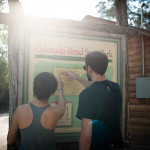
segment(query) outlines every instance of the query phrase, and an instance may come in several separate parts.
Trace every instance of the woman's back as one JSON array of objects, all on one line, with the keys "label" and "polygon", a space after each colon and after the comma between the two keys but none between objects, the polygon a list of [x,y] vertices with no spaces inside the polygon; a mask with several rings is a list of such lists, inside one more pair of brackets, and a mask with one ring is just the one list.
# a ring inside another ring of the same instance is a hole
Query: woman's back
[{"label": "woman's back", "polygon": [[20,113],[18,109],[18,113],[19,115],[18,118],[18,124],[20,129],[21,137],[20,146],[21,150],[54,150],[55,148],[54,140],[54,136],[55,120],[53,119],[55,115],[53,114],[54,110],[51,109],[49,105],[46,105],[42,107],[38,107],[31,103],[28,104],[20,106]]}]

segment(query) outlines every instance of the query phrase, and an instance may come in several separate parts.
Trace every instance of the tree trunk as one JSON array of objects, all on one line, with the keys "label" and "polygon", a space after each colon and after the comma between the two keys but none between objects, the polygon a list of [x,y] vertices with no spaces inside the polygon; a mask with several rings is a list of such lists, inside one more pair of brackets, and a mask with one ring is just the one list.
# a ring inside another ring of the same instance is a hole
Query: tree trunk
[{"label": "tree trunk", "polygon": [[120,25],[128,26],[128,22],[127,17],[128,19],[127,14],[127,7],[126,0],[115,0],[114,4],[115,6],[115,10],[116,16],[117,24]]}]

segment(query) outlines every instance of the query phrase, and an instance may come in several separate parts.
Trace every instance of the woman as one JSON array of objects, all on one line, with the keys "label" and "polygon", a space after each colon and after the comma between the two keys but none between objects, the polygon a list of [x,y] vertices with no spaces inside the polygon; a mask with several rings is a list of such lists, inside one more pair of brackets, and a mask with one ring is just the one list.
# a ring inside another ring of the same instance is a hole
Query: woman
[{"label": "woman", "polygon": [[[63,93],[63,84],[61,81],[60,76],[57,83],[57,81],[53,74],[46,72],[44,72],[37,75],[34,80],[34,85],[33,89],[34,97],[33,101],[28,104],[25,104],[17,107],[15,111],[10,129],[8,133],[7,142],[8,140],[8,148],[9,148],[13,147],[10,145],[15,145],[13,144],[17,142],[18,134],[17,136],[19,129],[20,131],[21,136],[20,145],[20,150],[55,150],[54,135],[54,130],[56,126],[57,121],[64,115],[65,107],[65,101]],[[50,106],[48,103],[50,96],[54,94],[57,88],[58,85],[59,100],[58,98],[58,105],[55,107]]]}]

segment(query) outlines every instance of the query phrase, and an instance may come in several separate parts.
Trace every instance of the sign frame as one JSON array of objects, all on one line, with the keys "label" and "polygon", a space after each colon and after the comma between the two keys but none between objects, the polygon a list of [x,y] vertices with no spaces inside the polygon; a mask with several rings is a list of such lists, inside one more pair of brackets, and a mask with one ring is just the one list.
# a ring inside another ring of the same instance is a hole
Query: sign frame
[{"label": "sign frame", "polygon": [[[125,58],[126,50],[126,36],[124,35],[119,34],[107,33],[89,30],[73,29],[59,28],[49,27],[51,28],[42,29],[41,27],[37,26],[36,28],[32,25],[22,25],[20,32],[20,37],[24,36],[23,37],[25,38],[21,38],[19,46],[22,51],[19,52],[19,62],[22,62],[19,66],[20,71],[23,71],[23,74],[20,74],[20,80],[23,79],[23,80],[20,84],[20,90],[22,90],[20,94],[17,95],[19,96],[18,99],[20,97],[22,102],[19,103],[27,103],[27,91],[28,83],[26,82],[28,79],[28,60],[29,40],[29,36],[35,34],[44,34],[44,35],[49,33],[59,35],[68,36],[72,38],[87,38],[93,40],[95,39],[103,41],[112,41],[117,43],[118,58],[117,67],[119,71],[118,72],[118,82],[120,85],[122,89],[123,95],[124,95],[126,91],[124,90],[125,84],[125,75],[123,79],[123,76],[126,72],[125,67],[125,63],[123,63],[123,61],[126,57]],[[75,138],[75,140],[79,138],[80,132],[74,132],[76,133],[64,134],[56,134],[58,141],[61,140],[67,139],[68,142],[70,136],[74,136]],[[123,103],[122,122],[123,120],[122,126],[122,131],[124,136],[125,134],[125,95],[123,98]],[[18,90],[19,92],[19,87]]]}]

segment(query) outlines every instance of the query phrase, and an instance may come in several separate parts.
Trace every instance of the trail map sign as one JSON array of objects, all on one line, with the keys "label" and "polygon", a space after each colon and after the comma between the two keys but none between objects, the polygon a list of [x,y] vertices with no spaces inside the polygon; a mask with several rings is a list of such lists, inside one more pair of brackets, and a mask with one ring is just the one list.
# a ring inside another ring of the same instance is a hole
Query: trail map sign
[{"label": "trail map sign", "polygon": [[[25,84],[24,97],[24,102],[26,103],[33,100],[33,81],[36,75],[42,72],[50,72],[54,74],[57,79],[59,73],[64,84],[64,95],[67,102],[65,114],[57,124],[56,133],[79,133],[81,129],[81,121],[75,117],[77,111],[79,94],[84,88],[80,83],[73,79],[69,79],[64,76],[61,72],[66,71],[73,71],[77,74],[84,79],[87,79],[86,73],[83,68],[85,57],[90,51],[98,50],[104,53],[108,56],[109,61],[109,65],[106,74],[106,78],[120,84],[120,39],[106,38],[98,36],[83,35],[77,34],[62,33],[48,32],[50,33],[40,32],[38,34],[35,32],[28,32],[25,39],[26,47],[26,54],[25,65],[26,63],[25,70],[26,74],[24,80]],[[58,93],[56,92],[52,97],[51,95],[49,102],[51,106],[57,105]]]}]

